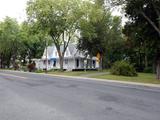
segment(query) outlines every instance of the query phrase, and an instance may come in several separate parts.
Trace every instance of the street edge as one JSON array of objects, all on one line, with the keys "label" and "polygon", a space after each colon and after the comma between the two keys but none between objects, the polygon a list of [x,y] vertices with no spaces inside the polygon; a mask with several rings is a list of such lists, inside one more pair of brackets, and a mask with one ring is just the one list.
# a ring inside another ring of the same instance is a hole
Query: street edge
[{"label": "street edge", "polygon": [[121,81],[106,79],[102,79],[94,78],[82,77],[74,76],[60,75],[49,74],[43,73],[37,73],[27,72],[21,71],[7,70],[0,70],[1,71],[17,72],[19,73],[34,74],[44,75],[56,77],[66,78],[79,79],[84,79],[96,81],[99,81],[113,83],[118,83],[122,84],[135,85],[146,87],[151,87],[160,88],[160,84],[153,84],[145,83],[131,82]]}]

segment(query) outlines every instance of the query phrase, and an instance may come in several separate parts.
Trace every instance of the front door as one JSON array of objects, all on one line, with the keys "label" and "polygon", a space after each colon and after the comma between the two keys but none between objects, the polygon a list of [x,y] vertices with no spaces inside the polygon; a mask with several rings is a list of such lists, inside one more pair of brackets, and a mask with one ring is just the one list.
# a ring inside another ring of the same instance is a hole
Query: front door
[{"label": "front door", "polygon": [[76,59],[76,67],[79,68],[79,59]]}]

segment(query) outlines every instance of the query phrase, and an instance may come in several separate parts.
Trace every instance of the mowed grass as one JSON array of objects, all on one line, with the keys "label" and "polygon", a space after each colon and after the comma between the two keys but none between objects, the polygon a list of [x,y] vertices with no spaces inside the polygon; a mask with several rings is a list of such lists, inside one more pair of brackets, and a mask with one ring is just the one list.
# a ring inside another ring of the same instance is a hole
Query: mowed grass
[{"label": "mowed grass", "polygon": [[94,77],[95,78],[106,79],[111,80],[124,81],[133,82],[144,83],[159,84],[160,84],[160,80],[158,80],[156,79],[156,75],[155,74],[147,73],[138,73],[138,76],[134,77],[121,76],[108,74]]},{"label": "mowed grass", "polygon": [[[48,72],[48,74],[59,75],[71,76],[86,77],[94,78],[103,79],[111,80],[122,81],[132,82],[145,83],[156,84],[160,84],[160,80],[158,80],[157,81],[156,76],[155,74],[147,73],[138,73],[138,76],[134,77],[120,76],[116,75],[112,75],[108,73],[108,70],[105,70],[100,72],[98,71],[73,71],[67,72],[69,71],[61,72],[58,71]],[[102,73],[104,74],[101,74]]]},{"label": "mowed grass", "polygon": [[54,71],[52,72],[48,72],[48,74],[59,75],[73,76],[82,76],[82,77],[87,75],[96,73],[99,71],[85,71],[87,72],[83,71],[66,71],[62,72],[58,71]]}]

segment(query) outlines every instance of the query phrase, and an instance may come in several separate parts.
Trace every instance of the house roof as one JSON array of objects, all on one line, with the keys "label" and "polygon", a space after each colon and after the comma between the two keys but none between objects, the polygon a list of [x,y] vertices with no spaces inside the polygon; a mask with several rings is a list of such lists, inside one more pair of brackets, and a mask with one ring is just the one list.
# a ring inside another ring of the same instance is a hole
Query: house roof
[{"label": "house roof", "polygon": [[49,57],[51,57],[53,55],[54,47],[55,46],[51,46],[47,47],[47,52]]},{"label": "house roof", "polygon": [[81,51],[77,49],[77,45],[75,44],[69,44],[68,47],[69,53],[70,51],[71,56],[76,57],[83,57],[84,59],[85,55],[82,51]]},{"label": "house roof", "polygon": [[[69,51],[70,55],[71,56],[65,56],[65,58],[82,57],[83,59],[85,57],[84,53],[80,51],[77,49],[77,45],[75,44],[69,44],[66,51]],[[48,59],[57,58],[58,60],[58,55],[57,57],[53,57],[53,55],[56,49],[55,45],[51,45],[53,46],[48,46],[47,49]],[[46,53],[46,48],[42,57],[42,59],[43,59],[47,58],[45,57],[46,55],[45,51]],[[61,53],[63,51],[64,47],[62,44],[60,47]]]},{"label": "house roof", "polygon": [[[53,53],[54,49],[55,46],[48,46],[47,49],[47,58],[50,59],[53,57]],[[45,48],[42,58],[42,59],[46,59],[46,48]]]}]

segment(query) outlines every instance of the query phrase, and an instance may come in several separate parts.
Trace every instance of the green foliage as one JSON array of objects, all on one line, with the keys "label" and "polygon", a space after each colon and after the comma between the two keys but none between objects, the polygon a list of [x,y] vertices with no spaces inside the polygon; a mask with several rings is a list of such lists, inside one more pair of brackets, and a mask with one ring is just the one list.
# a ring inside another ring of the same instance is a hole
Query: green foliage
[{"label": "green foliage", "polygon": [[[146,72],[148,68],[153,68],[153,66],[157,66],[154,64],[157,63],[158,59],[160,59],[160,49],[160,40],[159,42],[160,36],[160,19],[159,21],[160,11],[159,7],[160,5],[160,1],[158,0],[125,0],[124,10],[125,10],[126,15],[130,20],[125,26],[123,31],[126,36],[127,40],[126,44],[127,48],[126,51],[126,55],[129,56],[130,62],[132,63],[136,63],[137,68],[138,70]],[[160,72],[159,75],[160,77]]]},{"label": "green foliage", "polygon": [[22,44],[19,38],[19,26],[16,20],[9,17],[7,17],[3,20],[5,21],[0,22],[0,55],[1,63],[1,67],[5,66],[9,67],[10,65],[10,63],[12,63],[14,67],[15,61],[19,52],[19,48]]},{"label": "green foliage", "polygon": [[142,72],[147,73],[153,73],[153,68],[151,67],[147,67],[143,69],[145,70]]},{"label": "green foliage", "polygon": [[[1,21],[0,28],[1,33],[0,36],[1,45],[0,43],[1,50],[0,48],[1,52],[10,51],[12,51],[11,45],[13,48],[14,49],[13,45],[17,45],[18,44],[17,41],[18,43],[17,35],[18,37],[19,28],[18,24],[16,20],[8,17],[6,17],[2,23]],[[9,47],[6,47],[7,46]]]},{"label": "green foliage", "polygon": [[[62,61],[66,50],[68,46],[69,42],[75,39],[75,33],[78,27],[78,24],[80,19],[85,11],[84,10],[82,7],[83,7],[83,1],[79,0],[29,0],[27,6],[27,13],[30,23],[33,23],[38,25],[41,30],[45,31],[46,34],[50,36],[57,49],[60,61],[60,67],[62,71],[63,69],[63,63]],[[62,43],[64,47],[64,49],[60,51]]]},{"label": "green foliage", "polygon": [[[83,51],[87,51],[90,56],[94,56],[98,54],[96,53],[100,53],[103,58],[104,64],[103,62],[104,67],[109,66],[105,64],[111,62],[110,59],[112,57],[109,57],[113,51],[117,51],[117,52],[119,55],[118,51],[114,49],[119,47],[116,47],[121,44],[123,40],[121,25],[121,21],[120,17],[114,16],[112,16],[110,10],[105,8],[101,5],[97,3],[98,2],[97,0],[96,4],[91,4],[89,3],[85,6],[87,10],[84,18],[80,20],[80,24],[81,36],[78,42],[78,48]],[[112,54],[113,57],[116,54]],[[107,61],[106,59],[107,56]],[[104,61],[106,60],[107,62]]]},{"label": "green foliage", "polygon": [[40,58],[42,56],[44,49],[46,45],[46,41],[48,41],[50,44],[50,38],[43,32],[38,29],[36,25],[30,24],[27,22],[23,22],[20,27],[20,36],[21,40],[23,43],[21,51],[21,59],[29,58],[27,59],[36,58]]},{"label": "green foliage", "polygon": [[42,70],[35,70],[36,73],[44,73],[46,71]]},{"label": "green foliage", "polygon": [[20,66],[20,70],[25,72],[29,71],[28,70],[27,66]]},{"label": "green foliage", "polygon": [[81,9],[82,5],[80,4],[83,3],[79,0],[56,0],[30,0],[27,5],[27,12],[29,19],[30,22],[34,22],[33,23],[38,25],[40,30],[41,29],[44,30],[47,34],[51,36],[53,40],[53,43],[58,47],[65,42],[64,39],[61,39],[62,35],[65,33],[68,38],[66,40],[67,42],[73,39],[73,35],[75,32],[77,28],[78,22],[82,15]]},{"label": "green foliage", "polygon": [[137,76],[136,70],[134,69],[133,65],[132,65],[127,62],[123,60],[122,61],[118,61],[114,63],[111,69],[111,73],[115,75],[132,76]]},{"label": "green foliage", "polygon": [[0,23],[0,58],[1,64],[0,62],[0,67],[7,68],[16,66],[16,60],[22,61],[23,59],[24,64],[22,65],[26,64],[26,59],[29,59],[41,57],[43,53],[45,46],[45,39],[43,39],[47,36],[34,27],[33,26],[32,24],[28,24],[27,22],[23,22],[20,26],[18,23],[15,19],[8,17],[7,17],[1,22]]}]

